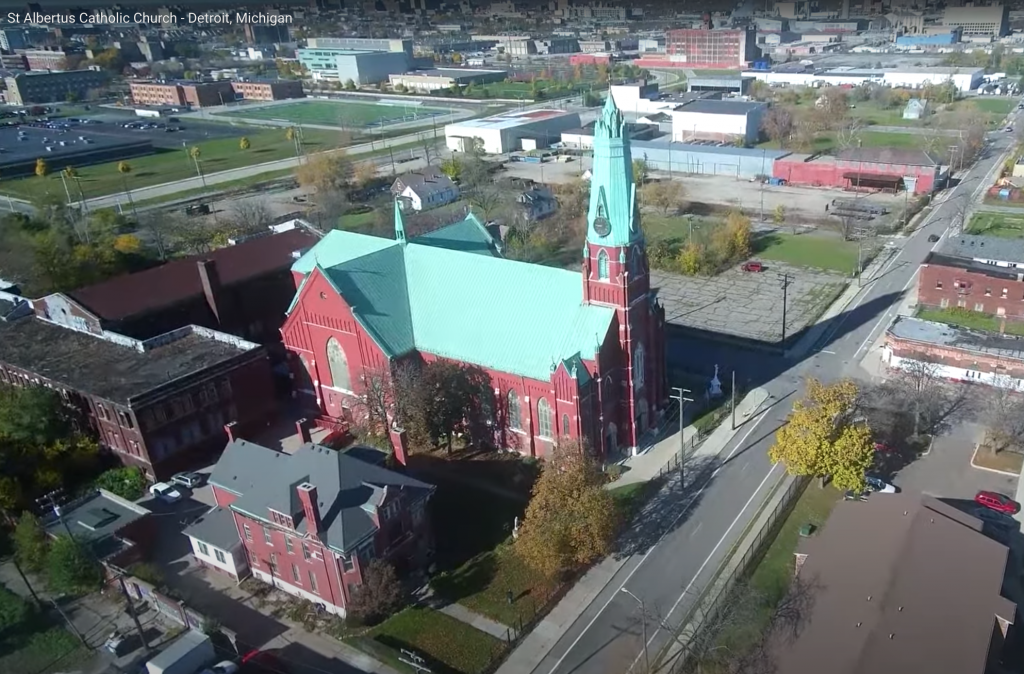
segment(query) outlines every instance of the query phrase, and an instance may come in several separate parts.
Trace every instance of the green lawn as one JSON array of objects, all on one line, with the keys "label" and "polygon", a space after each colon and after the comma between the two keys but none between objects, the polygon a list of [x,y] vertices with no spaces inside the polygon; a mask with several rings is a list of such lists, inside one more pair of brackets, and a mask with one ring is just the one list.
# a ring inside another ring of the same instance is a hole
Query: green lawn
[{"label": "green lawn", "polygon": [[64,628],[55,626],[46,630],[27,635],[13,635],[4,641],[0,641],[0,672],[7,672],[23,674],[44,674],[73,671],[82,668],[94,655],[73,635]]},{"label": "green lawn", "polygon": [[[923,320],[932,321],[974,330],[992,332],[999,332],[1002,321],[994,315],[971,311],[966,308],[928,309],[922,308],[917,311],[916,316]],[[1024,336],[1024,324],[1006,320],[1005,334]]]},{"label": "green lawn", "polygon": [[654,241],[660,240],[685,242],[690,235],[691,224],[694,238],[703,241],[709,236],[711,231],[721,223],[721,219],[687,215],[674,215],[666,216],[659,213],[645,211],[642,215],[642,223],[645,235],[649,240]]},{"label": "green lawn", "polygon": [[[295,153],[293,141],[287,140],[283,129],[269,131],[257,131],[248,136],[251,148],[241,151],[238,138],[217,139],[195,144],[201,151],[200,164],[206,174],[293,157]],[[127,160],[132,169],[126,180],[130,190],[197,176],[195,164],[184,149],[178,150],[162,150],[152,155]],[[124,191],[125,183],[118,169],[119,161],[78,168],[81,191],[87,199]],[[59,172],[45,177],[36,176],[0,182],[0,193],[31,200],[48,193],[63,196],[65,192]],[[306,151],[310,153],[337,147],[343,139],[341,135],[330,131],[305,130],[303,134]],[[74,185],[70,185],[73,198],[79,198]]]},{"label": "green lawn", "polygon": [[381,123],[392,124],[422,120],[427,123],[435,116],[448,114],[450,110],[420,105],[413,102],[396,101],[392,104],[315,100],[307,100],[277,105],[244,107],[217,114],[223,117],[233,117],[274,121],[283,121],[295,124],[311,124],[344,128],[356,128],[376,126]]},{"label": "green lawn", "polygon": [[[924,136],[907,133],[891,133],[883,131],[862,131],[857,134],[856,138],[860,140],[863,147],[880,148],[887,147],[904,149],[908,148],[912,149],[920,147]],[[838,150],[839,148],[834,134],[826,133],[820,135],[815,138],[813,147],[807,150],[811,152],[822,152]],[[775,141],[762,142],[757,146],[772,149],[779,149],[779,144]]]},{"label": "green lawn", "polygon": [[361,212],[354,212],[343,215],[339,218],[339,228],[352,231],[363,231],[370,228],[376,222],[377,214],[372,208],[367,208],[364,212],[360,209],[354,209]]},{"label": "green lawn", "polygon": [[753,243],[754,253],[759,259],[777,261],[799,266],[830,270],[846,274],[853,274],[858,261],[858,246],[855,242],[842,241],[837,238],[810,233],[806,234],[790,234],[775,232],[755,238]]},{"label": "green lawn", "polygon": [[979,96],[962,101],[961,104],[972,104],[984,112],[997,115],[1004,116],[1013,110],[1016,106],[1016,97],[1012,98]]},{"label": "green lawn", "polygon": [[[425,664],[433,674],[482,674],[506,647],[504,642],[442,613],[430,609],[417,607],[406,609],[369,631],[368,637],[394,651],[395,660],[402,649],[412,650],[425,659]],[[355,640],[354,644],[360,647],[360,640]]]},{"label": "green lawn", "polygon": [[981,211],[975,214],[971,219],[967,228],[967,234],[981,234],[1010,239],[1019,238],[1024,238],[1024,214],[1020,215]]}]

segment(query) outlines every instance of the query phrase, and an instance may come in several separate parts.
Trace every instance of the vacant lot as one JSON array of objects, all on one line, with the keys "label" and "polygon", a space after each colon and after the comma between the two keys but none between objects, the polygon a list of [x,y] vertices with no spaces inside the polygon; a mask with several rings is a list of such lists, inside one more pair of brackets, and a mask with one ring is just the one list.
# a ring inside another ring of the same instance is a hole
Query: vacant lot
[{"label": "vacant lot", "polygon": [[776,232],[757,237],[754,241],[754,255],[760,259],[782,262],[796,266],[830,271],[851,276],[856,273],[858,257],[858,246],[855,242],[843,241],[834,236],[812,233],[795,235]]},{"label": "vacant lot", "polygon": [[[868,131],[862,130],[855,134],[853,140],[855,144],[858,140],[862,147],[880,148],[885,147],[904,149],[912,149],[921,147],[924,137],[918,134],[906,133],[892,133],[881,131]],[[816,152],[826,152],[842,149],[835,133],[821,133],[815,138],[813,147],[807,149],[801,148],[801,151]],[[767,141],[756,146],[772,149],[779,149],[779,144],[774,141]]]},{"label": "vacant lot", "polygon": [[1004,238],[1024,238],[1024,212],[1021,215],[981,211],[972,217],[967,228],[967,233],[994,236]]},{"label": "vacant lot", "polygon": [[[975,312],[965,308],[956,307],[945,309],[918,309],[916,316],[924,320],[939,322],[968,329],[989,332],[999,332],[1003,321],[996,316],[979,312]],[[1004,330],[1005,334],[1024,336],[1024,324],[1006,320]]]},{"label": "vacant lot", "polygon": [[[87,199],[197,176],[196,162],[189,154],[188,146],[177,150],[161,150],[152,155],[129,160],[130,173],[123,175],[118,170],[119,162],[104,163],[79,169],[78,185],[69,184],[72,200]],[[283,129],[268,131],[258,131],[248,136],[251,146],[246,150],[241,149],[239,139],[231,138],[213,140],[194,144],[200,150],[198,162],[203,175],[230,169],[270,162],[295,156],[295,144],[287,139]],[[33,177],[0,182],[0,193],[27,200],[48,195],[66,195],[60,174],[43,177]],[[303,135],[305,152],[315,152],[337,147],[345,140],[341,134],[328,131],[304,130]]]},{"label": "vacant lot", "polygon": [[418,105],[413,101],[399,101],[384,103],[312,100],[276,105],[245,107],[218,114],[228,117],[288,122],[294,124],[333,126],[341,128],[361,128],[431,119],[436,116],[449,114],[449,110]]}]

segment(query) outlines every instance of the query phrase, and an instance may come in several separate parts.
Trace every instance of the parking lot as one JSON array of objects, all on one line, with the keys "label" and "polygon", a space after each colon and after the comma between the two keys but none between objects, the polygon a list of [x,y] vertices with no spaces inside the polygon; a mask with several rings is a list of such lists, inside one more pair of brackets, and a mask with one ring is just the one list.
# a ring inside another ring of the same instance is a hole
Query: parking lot
[{"label": "parking lot", "polygon": [[[239,124],[209,122],[191,117],[181,117],[141,118],[127,111],[105,110],[85,117],[89,132],[98,135],[116,135],[122,138],[136,138],[148,140],[157,148],[172,149],[180,148],[184,144],[189,145],[199,142],[223,138],[241,137],[245,135],[255,133],[257,129]],[[146,124],[156,124],[158,128],[123,128],[125,123]],[[178,131],[168,132],[166,127],[174,127]],[[170,119],[180,120],[175,122]]]}]

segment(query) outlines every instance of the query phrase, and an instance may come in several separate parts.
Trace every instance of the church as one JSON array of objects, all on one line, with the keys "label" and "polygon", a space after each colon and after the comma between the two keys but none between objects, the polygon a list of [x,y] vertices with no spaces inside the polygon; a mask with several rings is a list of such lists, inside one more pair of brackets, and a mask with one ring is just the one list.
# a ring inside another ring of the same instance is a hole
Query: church
[{"label": "church", "polygon": [[637,448],[643,435],[657,420],[667,401],[664,312],[652,291],[625,121],[609,97],[596,125],[586,241],[582,249],[582,273],[503,258],[500,246],[475,216],[420,236],[407,239],[401,210],[395,205],[393,239],[334,230],[298,259],[292,267],[297,289],[281,331],[289,354],[299,402],[319,419],[355,421],[363,414],[358,403],[367,372],[389,372],[408,359],[448,359],[486,372],[495,399],[480,404],[494,415],[495,445],[536,457],[545,457],[560,438],[584,439],[601,459],[611,460]]}]

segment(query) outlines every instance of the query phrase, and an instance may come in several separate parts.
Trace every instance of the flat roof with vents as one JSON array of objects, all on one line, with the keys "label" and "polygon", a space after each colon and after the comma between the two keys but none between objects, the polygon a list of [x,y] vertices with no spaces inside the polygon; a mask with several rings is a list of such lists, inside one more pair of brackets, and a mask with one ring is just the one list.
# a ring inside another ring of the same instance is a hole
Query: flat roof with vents
[{"label": "flat roof with vents", "polygon": [[149,510],[139,505],[112,495],[97,491],[78,500],[68,503],[62,509],[63,523],[51,515],[44,523],[47,533],[53,536],[66,536],[69,530],[76,540],[90,546],[94,554],[100,559],[105,559],[119,552],[132,543],[123,539],[119,534],[126,527],[149,514]]}]

